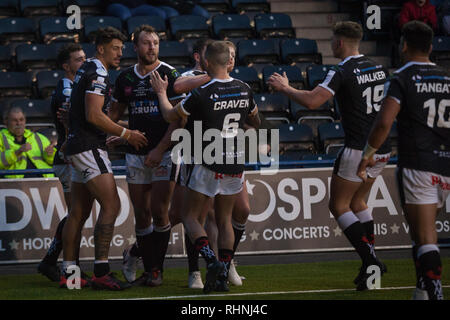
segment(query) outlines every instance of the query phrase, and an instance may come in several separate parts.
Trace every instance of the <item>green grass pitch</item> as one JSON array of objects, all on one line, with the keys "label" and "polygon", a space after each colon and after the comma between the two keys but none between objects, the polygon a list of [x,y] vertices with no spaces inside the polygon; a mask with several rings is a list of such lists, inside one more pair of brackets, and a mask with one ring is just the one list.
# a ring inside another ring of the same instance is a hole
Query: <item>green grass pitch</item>
[{"label": "green grass pitch", "polygon": [[[77,290],[59,289],[57,283],[52,283],[40,274],[14,275],[0,275],[0,300],[11,299],[42,299],[46,300],[61,299],[65,300],[74,299],[125,299],[148,298],[165,300],[178,298],[185,300],[193,299],[198,300],[208,299],[233,300],[271,299],[280,300],[333,300],[338,299],[349,300],[407,300],[411,299],[413,289],[404,287],[413,287],[415,283],[415,273],[411,259],[385,260],[388,271],[381,279],[381,290],[374,290],[363,292],[358,292],[354,289],[353,280],[357,273],[360,265],[358,261],[346,261],[311,263],[285,264],[250,266],[239,265],[238,272],[246,278],[243,286],[239,287],[230,286],[230,293],[213,293],[205,296],[200,289],[187,289],[187,268],[171,268],[164,270],[164,284],[158,288],[142,287],[133,287],[122,292],[99,291],[88,288]],[[450,258],[442,258],[443,272],[442,281],[445,299],[450,299]],[[123,279],[121,272],[117,271],[119,278]],[[206,271],[202,269],[203,279]]]}]

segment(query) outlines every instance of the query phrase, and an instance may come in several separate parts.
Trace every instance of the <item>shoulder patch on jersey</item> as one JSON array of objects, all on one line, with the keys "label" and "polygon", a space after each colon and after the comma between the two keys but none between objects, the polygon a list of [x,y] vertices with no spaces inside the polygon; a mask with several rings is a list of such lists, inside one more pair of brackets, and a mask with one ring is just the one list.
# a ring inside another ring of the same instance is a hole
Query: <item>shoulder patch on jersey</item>
[{"label": "shoulder patch on jersey", "polygon": [[70,97],[72,89],[70,88],[64,88],[62,92],[62,94],[68,97]]},{"label": "shoulder patch on jersey", "polygon": [[180,73],[175,69],[171,70],[171,75],[175,78],[176,78],[180,77]]},{"label": "shoulder patch on jersey", "polygon": [[101,76],[106,76],[109,74],[102,68],[97,68],[96,71],[97,74]]}]

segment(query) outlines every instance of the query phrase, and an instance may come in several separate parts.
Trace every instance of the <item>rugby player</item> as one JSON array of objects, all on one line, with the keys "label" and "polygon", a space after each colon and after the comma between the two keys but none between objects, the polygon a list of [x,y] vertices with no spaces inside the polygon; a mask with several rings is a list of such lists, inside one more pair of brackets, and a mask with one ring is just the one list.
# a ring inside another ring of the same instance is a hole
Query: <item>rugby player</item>
[{"label": "rugby player", "polygon": [[[106,150],[106,134],[118,135],[125,138],[131,145],[137,149],[144,147],[148,142],[146,136],[137,130],[129,130],[113,122],[106,114],[110,104],[111,88],[108,75],[108,69],[119,67],[123,44],[127,38],[115,28],[108,27],[98,30],[95,42],[96,48],[96,58],[88,59],[78,70],[74,79],[70,103],[69,118],[69,128],[66,151],[67,157],[72,166],[71,209],[63,230],[63,273],[61,277],[60,286],[66,286],[69,267],[75,264],[81,237],[81,230],[90,213],[94,199],[100,203],[100,210],[94,231],[95,257],[92,285],[94,289],[122,290],[131,286],[119,280],[110,272],[108,257],[111,240],[113,236],[115,220],[120,210],[120,203],[114,178]],[[86,285],[86,281],[80,280],[81,287]]]},{"label": "rugby player", "polygon": [[335,95],[337,100],[342,119],[342,123],[345,134],[345,146],[339,153],[335,162],[330,189],[330,198],[329,207],[338,224],[362,260],[362,266],[358,275],[354,281],[357,290],[368,290],[366,280],[370,275],[366,269],[371,265],[378,265],[382,274],[387,271],[385,265],[377,259],[374,249],[374,224],[372,214],[365,201],[366,197],[376,178],[380,174],[390,157],[390,149],[389,140],[379,147],[373,159],[374,165],[368,169],[368,178],[364,181],[356,175],[356,171],[369,131],[379,109],[383,95],[384,84],[389,72],[382,66],[377,64],[359,53],[359,44],[363,34],[362,28],[358,23],[347,21],[336,23],[333,28],[333,37],[331,45],[334,56],[343,60],[329,71],[324,81],[311,91],[297,90],[291,87],[285,74],[282,76],[276,73],[269,78],[268,83],[272,88],[283,93],[296,102],[310,109],[315,109],[319,107]]},{"label": "rugby player", "polygon": [[[176,122],[170,125],[163,118],[158,107],[158,99],[150,83],[150,73],[157,72],[162,76],[167,76],[169,80],[168,95],[173,104],[182,97],[174,93],[173,84],[179,75],[174,68],[158,59],[159,49],[159,38],[153,27],[146,25],[142,25],[136,29],[133,35],[133,40],[138,59],[138,63],[124,70],[116,80],[112,106],[109,113],[110,118],[116,122],[120,120],[126,108],[128,108],[129,120],[129,128],[144,132],[149,141],[147,146],[138,150],[129,145],[126,155],[127,179],[130,197],[133,205],[136,221],[137,253],[134,245],[124,252],[124,275],[129,282],[136,281],[135,284],[158,286],[162,284],[164,258],[167,251],[171,227],[168,212],[170,201],[175,185],[175,180],[178,174],[179,166],[172,163],[171,154],[171,133],[179,126]],[[136,268],[135,258],[141,254],[145,271],[140,279],[135,280]]]},{"label": "rugby player", "polygon": [[403,208],[413,243],[413,258],[416,271],[417,280],[413,298],[420,300],[438,300],[443,299],[441,278],[442,268],[439,249],[437,245],[436,216],[450,194],[450,120],[445,115],[446,110],[450,105],[450,72],[430,61],[429,56],[432,50],[433,30],[427,25],[417,20],[404,24],[400,46],[402,59],[406,63],[392,75],[387,83],[384,101],[368,138],[357,173],[361,178],[366,179],[366,173],[370,160],[386,139],[393,123],[397,119],[399,143],[397,179]]},{"label": "rugby player", "polygon": [[[232,212],[236,196],[242,189],[244,179],[243,175],[244,165],[239,163],[243,153],[242,152],[223,153],[222,163],[205,164],[194,164],[188,175],[187,190],[184,201],[183,223],[191,240],[207,263],[207,274],[203,292],[208,293],[221,287],[217,285],[216,280],[222,283],[223,292],[227,290],[226,285],[229,265],[234,254],[233,250],[234,236],[231,221]],[[151,75],[152,85],[158,95],[161,110],[165,119],[170,122],[178,121],[183,118],[190,117],[201,122],[203,132],[209,129],[216,129],[222,132],[223,143],[230,138],[235,143],[238,128],[242,129],[248,115],[252,119],[252,123],[259,123],[259,119],[251,90],[249,86],[241,81],[229,77],[228,66],[230,59],[230,52],[229,47],[224,41],[217,41],[208,45],[205,54],[207,71],[212,80],[206,84],[192,91],[183,101],[172,108],[166,96],[167,78],[163,80],[156,72]],[[200,213],[205,203],[209,197],[213,197],[215,214],[219,232],[218,239],[218,248],[219,262],[210,246],[206,232],[198,219]],[[242,108],[214,108],[218,105],[227,104],[229,102],[234,105],[242,105]],[[246,97],[236,100],[236,96]]]},{"label": "rugby player", "polygon": [[[64,160],[64,146],[67,134],[67,125],[61,117],[66,116],[69,108],[70,98],[74,78],[76,72],[86,59],[85,54],[80,44],[74,43],[68,43],[59,50],[57,58],[57,62],[60,69],[64,70],[64,77],[58,81],[55,90],[52,95],[51,106],[54,124],[58,135],[57,150],[54,158],[53,167],[55,174],[59,179],[62,186],[64,197],[68,211],[70,211],[70,205],[71,169],[70,165]],[[38,272],[44,275],[52,281],[60,281],[60,272],[57,266],[57,261],[62,249],[62,231],[67,218],[65,216],[58,224],[56,232],[49,249],[45,256],[38,266]]]}]

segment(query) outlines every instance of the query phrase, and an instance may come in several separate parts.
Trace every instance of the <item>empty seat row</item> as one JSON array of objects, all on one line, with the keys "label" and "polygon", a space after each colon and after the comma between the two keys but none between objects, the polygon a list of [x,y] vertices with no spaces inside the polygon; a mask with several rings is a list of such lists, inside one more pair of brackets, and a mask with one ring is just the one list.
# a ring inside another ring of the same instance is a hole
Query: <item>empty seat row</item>
[{"label": "empty seat row", "polygon": [[131,37],[135,28],[143,24],[148,24],[154,27],[163,40],[170,38],[168,30],[175,39],[211,37],[222,39],[226,37],[244,37],[251,38],[255,36],[260,38],[271,37],[295,37],[295,31],[289,16],[281,13],[257,14],[253,23],[247,15],[231,14],[222,14],[213,16],[211,29],[205,17],[190,15],[182,15],[170,18],[168,22],[169,28],[166,28],[166,21],[158,16],[138,16],[129,18],[122,29],[122,22],[119,18],[111,16],[92,16],[84,17],[81,30],[69,29],[67,25],[68,16],[54,16],[39,18],[38,27],[33,19],[22,17],[15,17],[0,19],[0,38],[3,43],[24,39],[29,40],[37,40],[36,34],[40,35],[39,39],[46,43],[54,41],[65,41],[80,37],[87,41],[93,41],[98,28],[109,26],[115,27]]},{"label": "empty seat row", "polygon": [[[84,14],[97,14],[101,13],[101,0],[2,0],[0,3],[0,12],[6,16],[17,16],[21,15],[26,16],[53,15],[64,14],[67,6],[74,4],[79,6]],[[227,12],[233,10],[238,12],[253,11],[259,11],[270,12],[270,6],[267,0],[234,0],[230,1],[226,0],[198,0],[198,4],[211,11],[220,12]]]},{"label": "empty seat row", "polygon": [[[256,39],[254,40],[241,40],[236,42],[237,48],[237,57],[236,61],[238,65],[267,64],[275,64],[312,63],[321,64],[322,58],[321,54],[317,52],[317,45],[315,40],[305,39],[289,39],[285,40],[273,39],[264,40]],[[8,46],[0,47],[0,68],[7,70],[13,70],[15,62],[17,65],[17,70],[25,71],[30,69],[49,68],[54,68],[58,50],[65,42],[56,42],[49,44],[35,44],[19,43],[9,44]],[[159,51],[160,58],[167,63],[179,67],[189,67],[192,63],[192,46],[195,40],[181,42],[177,41],[161,41]],[[136,55],[132,42],[125,42],[121,64],[122,67],[131,65],[137,61]],[[95,46],[91,43],[82,43],[83,48],[88,58],[95,54]],[[15,54],[16,60],[11,59]]]}]

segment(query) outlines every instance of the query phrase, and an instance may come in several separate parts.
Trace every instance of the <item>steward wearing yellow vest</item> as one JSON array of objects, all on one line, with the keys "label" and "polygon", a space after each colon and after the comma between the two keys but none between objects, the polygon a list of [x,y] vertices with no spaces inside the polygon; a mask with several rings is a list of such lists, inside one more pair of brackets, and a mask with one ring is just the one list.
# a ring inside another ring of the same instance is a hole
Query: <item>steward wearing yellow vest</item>
[{"label": "steward wearing yellow vest", "polygon": [[[18,107],[11,107],[4,117],[5,124],[7,128],[0,131],[0,170],[7,170],[34,169],[51,169],[56,151],[53,144],[43,135],[39,133],[35,133],[25,128],[26,123],[26,119],[22,109]],[[23,178],[25,175],[6,175],[5,178]],[[38,176],[49,177],[54,177],[54,174],[44,174]]]}]

